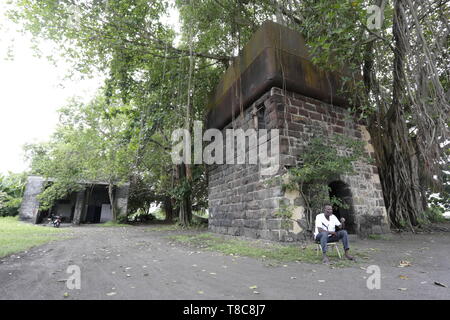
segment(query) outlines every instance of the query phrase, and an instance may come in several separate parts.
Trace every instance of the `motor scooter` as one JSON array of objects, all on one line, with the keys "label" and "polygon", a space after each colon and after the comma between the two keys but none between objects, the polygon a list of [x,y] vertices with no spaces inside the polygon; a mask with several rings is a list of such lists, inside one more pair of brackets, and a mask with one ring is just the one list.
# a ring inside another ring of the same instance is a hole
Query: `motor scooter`
[{"label": "motor scooter", "polygon": [[47,220],[51,221],[52,225],[56,228],[59,228],[61,223],[61,216],[51,215],[49,219]]}]

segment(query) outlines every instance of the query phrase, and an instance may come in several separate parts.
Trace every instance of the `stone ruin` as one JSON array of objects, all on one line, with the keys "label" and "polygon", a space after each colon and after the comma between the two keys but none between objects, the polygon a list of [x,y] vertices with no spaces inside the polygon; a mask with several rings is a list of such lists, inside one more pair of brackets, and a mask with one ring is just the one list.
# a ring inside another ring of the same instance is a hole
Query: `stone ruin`
[{"label": "stone ruin", "polygon": [[[324,72],[312,64],[302,35],[276,23],[266,21],[253,36],[223,76],[210,101],[206,127],[220,129],[225,137],[225,129],[279,129],[280,153],[279,170],[271,175],[262,175],[263,164],[214,164],[209,167],[208,175],[209,215],[209,229],[214,232],[280,241],[294,241],[304,239],[306,231],[302,225],[295,222],[283,223],[281,218],[275,214],[284,205],[294,206],[292,219],[304,220],[304,205],[298,192],[283,192],[283,179],[273,179],[277,177],[284,177],[288,168],[298,165],[298,157],[312,137],[339,134],[364,141],[367,154],[373,158],[374,152],[369,133],[363,123],[356,120],[347,109],[351,106],[347,98],[338,93],[341,84],[339,74]],[[389,232],[386,209],[376,165],[358,162],[354,166],[356,174],[351,176],[342,176],[328,184],[334,194],[350,206],[347,210],[340,209],[338,215],[346,218],[347,231],[363,236]],[[246,145],[246,159],[255,145]],[[266,148],[268,143],[258,140],[257,146]]]},{"label": "stone ruin", "polygon": [[[20,220],[29,221],[36,224],[42,222],[44,218],[52,214],[61,216],[64,222],[71,222],[75,224],[86,223],[102,223],[112,220],[112,213],[107,188],[108,184],[104,182],[85,182],[79,183],[85,186],[81,191],[70,193],[66,198],[57,200],[50,210],[43,212],[39,210],[39,204],[38,195],[44,191],[47,183],[53,181],[53,179],[45,179],[39,176],[29,176],[26,186],[22,203],[20,209],[19,214]],[[125,215],[127,211],[129,191],[129,184],[125,184],[121,186],[115,186],[114,191],[115,206],[118,211],[118,216]]]}]

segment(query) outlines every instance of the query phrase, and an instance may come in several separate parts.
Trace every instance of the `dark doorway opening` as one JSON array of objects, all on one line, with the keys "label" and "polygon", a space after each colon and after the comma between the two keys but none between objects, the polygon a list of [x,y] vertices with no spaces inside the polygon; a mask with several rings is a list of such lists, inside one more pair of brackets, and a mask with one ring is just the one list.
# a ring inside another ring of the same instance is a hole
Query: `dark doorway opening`
[{"label": "dark doorway opening", "polygon": [[101,214],[101,207],[92,205],[91,204],[88,208],[86,218],[86,222],[89,223],[98,223],[100,222]]},{"label": "dark doorway opening", "polygon": [[335,197],[339,199],[349,207],[345,209],[341,207],[333,206],[333,213],[338,219],[345,218],[345,228],[348,233],[356,233],[355,223],[355,219],[352,196],[351,191],[348,185],[341,181],[334,181],[329,184],[330,191],[329,194],[330,198]]},{"label": "dark doorway opening", "polygon": [[91,185],[87,191],[87,200],[88,206],[85,215],[84,223],[100,223],[108,221],[112,219],[111,213],[104,209],[103,208],[105,204],[109,205],[110,201],[107,186],[98,184],[100,185]]}]

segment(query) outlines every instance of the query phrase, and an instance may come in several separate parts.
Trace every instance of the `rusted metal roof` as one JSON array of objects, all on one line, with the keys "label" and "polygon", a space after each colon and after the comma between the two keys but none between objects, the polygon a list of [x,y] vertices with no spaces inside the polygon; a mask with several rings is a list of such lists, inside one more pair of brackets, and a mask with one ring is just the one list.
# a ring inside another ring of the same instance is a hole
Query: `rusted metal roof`
[{"label": "rusted metal roof", "polygon": [[274,22],[266,21],[252,37],[222,77],[213,94],[208,105],[207,127],[221,129],[240,113],[241,109],[245,109],[249,106],[264,93],[273,87],[278,87],[339,106],[349,106],[348,99],[337,94],[342,85],[339,74],[322,71],[312,64],[303,36],[299,33]]}]

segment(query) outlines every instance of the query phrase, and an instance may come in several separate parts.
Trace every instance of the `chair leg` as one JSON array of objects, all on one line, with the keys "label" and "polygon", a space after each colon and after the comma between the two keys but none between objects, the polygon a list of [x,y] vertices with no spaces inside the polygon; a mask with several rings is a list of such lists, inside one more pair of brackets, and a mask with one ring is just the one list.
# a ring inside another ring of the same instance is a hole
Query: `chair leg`
[{"label": "chair leg", "polygon": [[338,245],[335,245],[336,250],[338,254],[339,259],[342,259],[339,248],[338,249]]}]

